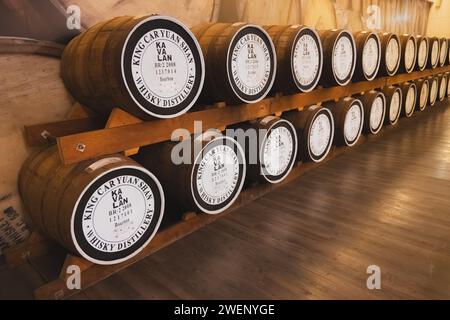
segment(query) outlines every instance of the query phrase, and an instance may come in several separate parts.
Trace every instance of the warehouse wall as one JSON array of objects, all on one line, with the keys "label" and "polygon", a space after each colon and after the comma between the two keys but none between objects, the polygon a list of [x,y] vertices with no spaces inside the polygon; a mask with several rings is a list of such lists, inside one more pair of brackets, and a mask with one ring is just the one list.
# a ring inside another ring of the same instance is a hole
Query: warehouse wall
[{"label": "warehouse wall", "polygon": [[438,0],[433,2],[434,3],[430,11],[428,22],[427,35],[434,36],[446,37],[450,38],[450,0]]}]

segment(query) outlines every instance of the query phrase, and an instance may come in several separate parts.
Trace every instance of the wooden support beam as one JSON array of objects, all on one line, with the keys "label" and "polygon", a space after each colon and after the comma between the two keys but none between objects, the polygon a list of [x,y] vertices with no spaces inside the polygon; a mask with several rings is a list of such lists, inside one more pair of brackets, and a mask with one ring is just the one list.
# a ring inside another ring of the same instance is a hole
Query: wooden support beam
[{"label": "wooden support beam", "polygon": [[[370,82],[365,81],[353,83],[343,87],[320,88],[308,93],[301,93],[288,96],[279,96],[265,99],[258,103],[232,106],[207,108],[201,111],[188,113],[173,119],[155,120],[122,126],[75,134],[57,138],[58,146],[63,163],[71,164],[99,156],[121,152],[143,146],[170,140],[173,130],[177,128],[183,128],[194,134],[194,121],[202,121],[203,130],[211,128],[220,128],[244,121],[254,120],[272,114],[279,114],[286,111],[296,109],[300,110],[306,106],[326,101],[337,99],[383,87],[387,85],[397,84],[445,72],[450,70],[450,65],[445,67],[389,77],[378,78]],[[82,150],[78,149],[79,144],[86,146]]]}]

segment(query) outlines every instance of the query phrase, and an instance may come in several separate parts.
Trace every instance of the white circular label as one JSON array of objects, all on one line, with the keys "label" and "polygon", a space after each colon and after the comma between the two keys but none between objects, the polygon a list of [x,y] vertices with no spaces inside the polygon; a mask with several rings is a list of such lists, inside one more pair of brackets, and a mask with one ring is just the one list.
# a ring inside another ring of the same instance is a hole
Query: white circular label
[{"label": "white circular label", "polygon": [[386,64],[387,68],[390,72],[394,72],[398,64],[399,60],[399,55],[400,49],[398,41],[394,38],[391,38],[388,43],[386,50]]},{"label": "white circular label", "polygon": [[377,96],[373,102],[372,107],[370,114],[370,126],[373,131],[376,131],[380,126],[383,120],[384,106],[384,102],[382,98],[383,97]]},{"label": "white circular label", "polygon": [[426,40],[421,40],[420,43],[418,53],[418,64],[420,68],[424,67],[426,61],[427,51],[427,44]]},{"label": "white circular label", "polygon": [[407,42],[405,49],[405,67],[407,70],[411,70],[414,66],[415,50],[415,46],[414,41],[413,39],[409,39]]},{"label": "white circular label", "polygon": [[124,250],[135,244],[142,236],[146,231],[152,222],[155,206],[154,195],[149,185],[141,179],[135,176],[123,175],[107,181],[97,188],[88,201],[83,211],[82,228],[83,234],[88,243],[97,250],[110,253]]},{"label": "white circular label", "polygon": [[309,138],[309,148],[313,156],[318,157],[324,154],[328,147],[331,138],[332,130],[332,125],[329,118],[324,114],[319,114],[315,119],[311,126]]},{"label": "white circular label", "polygon": [[433,66],[438,62],[439,56],[439,42],[437,41],[433,41],[432,48],[431,62]]},{"label": "white circular label", "polygon": [[391,100],[390,107],[389,118],[391,122],[395,122],[397,119],[399,114],[400,108],[400,102],[401,104],[400,97],[400,93],[397,91],[395,91],[393,95]]},{"label": "white circular label", "polygon": [[372,37],[367,41],[363,49],[362,58],[362,65],[364,72],[367,76],[372,76],[375,72],[378,65],[379,57],[379,51],[378,42]]},{"label": "white circular label", "polygon": [[285,127],[280,126],[276,128],[271,131],[267,138],[263,147],[263,169],[266,174],[273,176],[278,176],[284,173],[289,167],[293,155],[294,149],[294,144],[293,137],[290,131]]},{"label": "white circular label", "polygon": [[433,104],[436,100],[437,96],[437,89],[438,83],[437,85],[437,81],[436,79],[432,81],[430,96],[431,96],[430,100]]},{"label": "white circular label", "polygon": [[447,87],[446,78],[442,78],[440,85],[439,98],[441,100],[443,100],[445,97],[445,91]]},{"label": "white circular label", "polygon": [[415,96],[415,90],[413,86],[410,86],[407,93],[405,104],[405,111],[407,115],[410,115],[412,112],[414,108]]},{"label": "white circular label", "polygon": [[440,63],[442,66],[445,62],[447,57],[447,48],[448,44],[447,41],[443,41],[442,43],[440,55]]},{"label": "white circular label", "polygon": [[344,124],[344,136],[347,142],[351,143],[355,141],[357,138],[360,132],[362,119],[362,112],[360,106],[356,104],[353,104],[348,111],[345,117]]},{"label": "white circular label", "polygon": [[424,82],[421,89],[420,96],[420,109],[424,109],[428,100],[428,96],[429,88],[428,82]]},{"label": "white circular label", "polygon": [[315,40],[312,36],[308,35],[302,35],[299,39],[294,48],[293,55],[293,66],[294,74],[298,82],[303,86],[307,87],[314,83],[320,68],[320,56],[319,48]]},{"label": "white circular label", "polygon": [[254,96],[260,94],[264,89],[270,79],[272,63],[269,49],[263,39],[259,36],[253,33],[249,33],[240,38],[232,49],[231,66],[232,75],[229,76],[234,82],[239,90],[246,95]]},{"label": "white circular label", "polygon": [[204,155],[199,164],[197,172],[195,177],[195,181],[199,197],[206,203],[210,205],[219,205],[227,201],[236,189],[239,179],[240,172],[238,156],[230,146],[226,145],[220,145],[212,148]]},{"label": "white circular label", "polygon": [[351,40],[346,36],[344,37],[340,37],[336,44],[334,48],[332,60],[332,66],[335,74],[338,80],[342,81],[349,77],[352,71],[354,58],[353,54],[354,54]]},{"label": "white circular label", "polygon": [[142,97],[152,104],[162,108],[169,108],[174,107],[180,104],[188,97],[192,90],[196,79],[196,63],[191,49],[181,37],[172,31],[167,29],[155,29],[143,36],[138,42],[133,52],[131,63],[131,67],[133,80]]}]

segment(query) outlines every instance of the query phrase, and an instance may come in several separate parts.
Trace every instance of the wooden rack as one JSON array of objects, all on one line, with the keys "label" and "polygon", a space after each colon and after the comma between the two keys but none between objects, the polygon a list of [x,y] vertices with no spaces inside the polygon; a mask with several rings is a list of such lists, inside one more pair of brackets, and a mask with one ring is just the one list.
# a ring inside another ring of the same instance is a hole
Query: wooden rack
[{"label": "wooden rack", "polygon": [[[25,127],[26,142],[31,146],[45,145],[50,142],[57,143],[62,163],[71,164],[99,156],[122,152],[127,155],[137,154],[139,147],[170,140],[172,132],[175,128],[184,128],[194,134],[194,121],[202,121],[203,129],[216,128],[223,129],[229,125],[270,115],[279,115],[284,112],[295,109],[300,110],[309,105],[337,99],[387,86],[443,73],[450,71],[450,65],[445,67],[389,77],[378,78],[371,82],[359,82],[350,84],[344,87],[320,88],[311,92],[285,96],[278,95],[255,104],[247,104],[232,106],[226,106],[222,103],[169,120],[156,120],[144,122],[119,109],[114,109],[107,120],[92,114],[80,106],[76,109],[70,120]],[[296,165],[287,179],[278,185],[256,184],[244,190],[231,208],[220,215],[207,215],[190,212],[184,214],[182,221],[158,232],[151,242],[141,253],[129,260],[120,264],[109,266],[96,265],[80,257],[67,255],[60,273],[56,280],[49,282],[35,290],[35,298],[40,299],[64,299],[78,292],[80,290],[68,290],[66,283],[67,279],[66,268],[70,265],[78,265],[81,270],[81,288],[85,289],[178,240],[206,225],[282,185],[292,181],[306,171],[321,164],[308,163]],[[56,245],[50,240],[34,231],[31,237],[21,245],[4,251],[8,265],[17,266],[47,253]],[[325,161],[327,161],[346,151],[349,147],[334,147]],[[369,138],[362,136],[357,145],[361,144]]]}]

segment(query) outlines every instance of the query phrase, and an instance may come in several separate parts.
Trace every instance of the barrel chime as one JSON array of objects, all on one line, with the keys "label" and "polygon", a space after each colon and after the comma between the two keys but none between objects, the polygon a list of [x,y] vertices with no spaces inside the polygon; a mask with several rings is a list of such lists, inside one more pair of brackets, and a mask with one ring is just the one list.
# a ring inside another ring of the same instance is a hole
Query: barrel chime
[{"label": "barrel chime", "polygon": [[397,124],[401,114],[402,106],[402,91],[400,87],[396,86],[391,86],[384,88],[383,93],[386,99],[386,107],[385,124],[393,125]]}]

